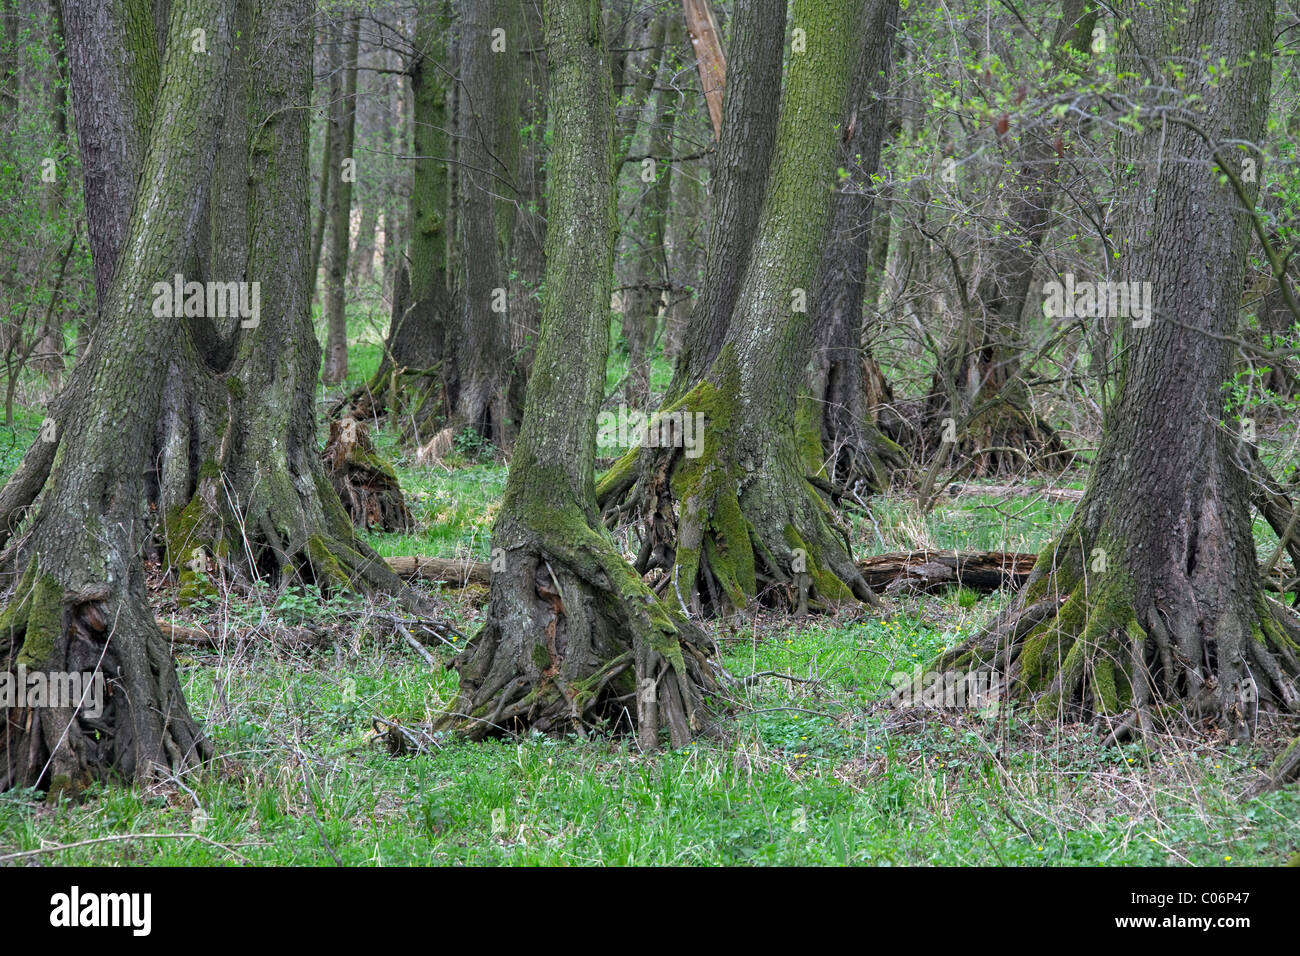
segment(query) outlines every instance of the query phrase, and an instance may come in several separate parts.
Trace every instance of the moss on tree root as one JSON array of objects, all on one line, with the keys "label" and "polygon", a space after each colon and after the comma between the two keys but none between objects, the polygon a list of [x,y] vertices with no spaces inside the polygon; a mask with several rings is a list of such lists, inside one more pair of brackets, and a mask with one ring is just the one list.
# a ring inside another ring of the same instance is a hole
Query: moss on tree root
[{"label": "moss on tree root", "polygon": [[203,480],[190,502],[167,516],[161,528],[166,568],[177,577],[179,599],[183,605],[215,594],[219,584],[247,586],[263,578],[276,586],[296,582],[315,584],[328,591],[350,591],[365,594],[389,593],[415,608],[421,601],[356,534],[347,513],[323,472],[313,468],[314,496],[300,494],[286,470],[264,468],[246,508],[238,515],[219,503],[220,478]]},{"label": "moss on tree root", "polygon": [[850,558],[847,537],[829,505],[806,477],[822,469],[820,434],[815,420],[805,415],[786,453],[760,465],[739,463],[737,410],[738,376],[729,347],[719,360],[720,385],[704,380],[659,415],[689,414],[703,416],[703,439],[699,454],[692,458],[683,446],[634,449],[617,461],[597,486],[597,499],[605,507],[607,520],[617,521],[629,511],[622,499],[630,494],[639,507],[644,543],[637,571],[661,570],[668,577],[665,598],[685,616],[741,610],[753,598],[798,611],[825,609],[847,600],[878,601]]},{"label": "moss on tree root", "polygon": [[[32,557],[0,615],[0,661],[8,662],[6,668],[21,667],[28,678],[43,673],[48,695],[57,687],[82,689],[81,701],[51,697],[37,704],[23,699],[0,714],[5,724],[0,736],[0,792],[17,785],[46,789],[47,799],[76,798],[93,782],[119,778],[150,779],[160,766],[171,773],[198,766],[212,757],[212,748],[187,713],[167,648],[141,595],[131,586],[118,596],[105,583],[68,590]],[[62,675],[79,675],[76,685]]]},{"label": "moss on tree root", "polygon": [[[1036,721],[1093,721],[1114,742],[1167,730],[1171,720],[1220,719],[1235,728],[1250,718],[1246,711],[1252,699],[1293,713],[1300,710],[1300,647],[1296,643],[1297,627],[1286,609],[1261,594],[1256,599],[1247,667],[1255,686],[1225,688],[1212,641],[1198,648],[1191,660],[1162,623],[1165,615],[1158,607],[1142,607],[1122,562],[1099,567],[1087,557],[1073,522],[1058,547],[1046,549],[1014,603],[980,633],[936,658],[926,670],[992,673],[1011,701],[1026,703]],[[1115,542],[1107,542],[1086,554],[1123,554]]]},{"label": "moss on tree root", "polygon": [[580,508],[537,508],[528,511],[528,526],[506,521],[493,538],[504,550],[505,569],[495,575],[486,624],[453,664],[461,676],[460,697],[439,726],[474,739],[526,729],[584,734],[599,723],[614,726],[631,718],[643,749],[657,747],[660,727],[667,727],[673,746],[683,746],[706,726],[705,697],[720,688],[723,674],[713,661],[717,648],[703,631],[662,604],[623,559],[605,532],[591,528]]}]

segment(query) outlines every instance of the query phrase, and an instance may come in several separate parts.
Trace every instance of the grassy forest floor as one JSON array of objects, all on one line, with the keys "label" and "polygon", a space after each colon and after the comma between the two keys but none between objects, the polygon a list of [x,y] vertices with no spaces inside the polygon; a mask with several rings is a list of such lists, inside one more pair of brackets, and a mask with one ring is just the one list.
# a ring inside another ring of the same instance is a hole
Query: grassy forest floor
[{"label": "grassy forest floor", "polygon": [[[426,753],[394,757],[376,740],[375,718],[411,724],[427,721],[455,698],[455,672],[437,669],[351,601],[301,590],[178,608],[173,588],[157,592],[159,617],[202,625],[222,637],[216,648],[177,646],[177,660],[191,709],[202,720],[222,756],[210,771],[147,790],[103,787],[78,804],[47,805],[31,790],[0,794],[0,863],[265,864],[710,864],[763,863],[1199,865],[1279,864],[1300,850],[1300,790],[1294,787],[1245,802],[1240,798],[1296,727],[1262,726],[1255,744],[1242,747],[1202,738],[1166,741],[1160,749],[1103,748],[1089,729],[1030,727],[1011,709],[992,719],[956,711],[900,714],[883,706],[891,675],[918,664],[988,620],[1004,599],[955,588],[945,594],[889,598],[884,615],[858,611],[802,620],[759,614],[715,626],[727,667],[738,676],[771,671],[800,679],[765,678],[742,690],[741,708],[723,722],[723,739],[701,739],[684,750],[645,756],[624,736],[529,738],[474,744],[447,741]],[[394,462],[418,526],[413,533],[370,537],[380,554],[487,558],[490,529],[505,483],[505,468],[492,449],[464,445],[442,466],[419,467],[381,430],[375,442]],[[924,517],[906,496],[878,500],[873,517],[854,519],[857,555],[920,547],[1033,551],[1046,544],[1068,516],[1072,504],[974,495],[943,499]],[[7,476],[39,428],[41,412],[21,408],[13,428],[0,433],[0,467]],[[441,591],[443,615],[468,635],[483,615],[483,590]],[[372,329],[355,336],[350,383],[362,381],[377,365],[379,351]],[[312,644],[284,639],[305,625],[328,639]],[[455,641],[431,651],[444,663],[455,653]],[[1260,551],[1276,541],[1260,526]]]}]

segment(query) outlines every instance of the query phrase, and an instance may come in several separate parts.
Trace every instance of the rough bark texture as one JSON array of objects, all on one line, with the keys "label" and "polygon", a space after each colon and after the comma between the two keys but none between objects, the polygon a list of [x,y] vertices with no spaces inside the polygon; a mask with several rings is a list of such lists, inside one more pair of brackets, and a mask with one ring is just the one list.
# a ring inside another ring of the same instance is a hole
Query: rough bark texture
[{"label": "rough bark texture", "polygon": [[519,134],[515,126],[519,112],[522,42],[526,36],[519,4],[513,0],[480,0],[462,9],[461,44],[463,86],[458,126],[464,158],[460,171],[460,264],[464,293],[456,346],[458,385],[450,421],[420,450],[421,459],[439,459],[454,447],[456,435],[467,428],[502,448],[509,448],[518,427],[517,412],[510,404],[509,240],[513,227]]},{"label": "rough bark texture", "polygon": [[389,463],[379,456],[369,438],[367,425],[349,417],[330,422],[330,434],[322,455],[331,484],[355,526],[391,532],[408,530],[413,524],[396,475]]},{"label": "rough bark texture", "polygon": [[408,68],[412,87],[415,157],[409,211],[410,224],[409,259],[399,264],[394,275],[391,318],[382,361],[370,381],[335,406],[331,418],[346,410],[359,419],[375,420],[391,412],[403,441],[423,447],[449,415],[449,402],[458,389],[454,334],[449,334],[450,323],[460,321],[450,291],[448,261],[450,249],[448,225],[450,141],[448,99],[447,35],[451,24],[450,3],[421,3],[417,9],[413,54]]},{"label": "rough bark texture", "polygon": [[665,402],[677,400],[703,378],[720,351],[739,295],[757,231],[773,155],[781,95],[783,44],[776,42],[785,34],[786,4],[753,2],[738,4],[730,23],[721,135],[713,171],[713,217],[704,283],[697,301],[694,316],[689,324]]},{"label": "rough bark texture", "polygon": [[461,678],[460,699],[445,723],[475,738],[526,727],[579,734],[601,720],[613,725],[634,712],[640,745],[654,749],[661,724],[668,727],[673,745],[682,745],[704,725],[703,693],[714,685],[710,641],[695,626],[668,613],[625,562],[600,524],[593,488],[596,413],[603,394],[613,253],[612,120],[609,65],[596,0],[547,0],[543,8],[549,77],[549,112],[553,141],[548,178],[550,216],[542,329],[521,430],[492,542],[502,569],[494,572],[486,624],[454,664]]},{"label": "rough bark texture", "polygon": [[519,156],[519,207],[516,213],[511,241],[512,269],[509,292],[512,363],[510,402],[512,408],[522,409],[541,325],[541,292],[545,263],[544,239],[546,230],[545,167],[546,148],[543,139],[546,126],[546,69],[540,5],[526,2],[524,12],[529,55],[524,73],[520,122],[524,124]]},{"label": "rough bark texture", "polygon": [[327,475],[320,455],[314,401],[321,352],[311,322],[308,223],[302,214],[308,202],[307,113],[298,106],[309,101],[311,34],[302,25],[312,22],[308,0],[253,0],[248,57],[277,67],[249,86],[245,102],[248,164],[245,257],[239,275],[260,285],[261,312],[256,323],[235,318],[224,331],[224,353],[213,347],[212,320],[188,324],[157,432],[160,529],[167,567],[177,576],[182,601],[198,597],[217,584],[246,584],[261,578],[276,586],[312,582],[325,588],[392,593],[413,606],[419,602],[356,533]]},{"label": "rough bark texture", "polygon": [[813,303],[812,354],[808,377],[810,412],[819,422],[824,477],[838,488],[857,495],[887,490],[893,473],[907,465],[902,449],[878,430],[870,407],[863,346],[863,305],[867,282],[874,207],[872,177],[876,173],[888,118],[883,96],[887,93],[899,7],[897,0],[873,0],[867,4],[866,23],[859,46],[839,166],[850,173],[839,186],[833,205],[831,234],[823,250],[819,279]]},{"label": "rough bark texture", "polygon": [[[793,54],[780,115],[775,158],[750,266],[723,347],[705,379],[661,415],[690,414],[703,423],[703,444],[688,456],[683,428],[643,457],[631,451],[601,480],[601,501],[614,506],[635,480],[638,489],[624,511],[639,509],[644,537],[637,570],[663,570],[671,598],[684,613],[728,612],[761,592],[770,603],[804,610],[853,599],[877,600],[852,562],[842,530],[807,477],[821,467],[818,428],[796,396],[809,349],[809,303],[829,225],[835,161],[852,71],[853,49],[862,10],[856,3],[844,2],[795,4],[796,22],[807,33],[807,51]],[[639,456],[650,465],[637,475]]]},{"label": "rough bark texture", "polygon": [[97,302],[104,302],[122,244],[150,126],[159,70],[158,46],[150,0],[62,0],[72,100],[85,185],[87,230],[93,259]]},{"label": "rough bark texture", "polygon": [[338,384],[346,378],[348,365],[346,306],[346,283],[350,245],[350,226],[353,184],[356,158],[353,154],[355,134],[358,42],[360,17],[352,17],[347,24],[340,69],[331,76],[330,153],[332,182],[330,191],[329,224],[330,249],[327,262],[326,297],[327,339],[322,379],[327,384]]},{"label": "rough bark texture", "polygon": [[643,409],[649,404],[651,348],[654,341],[663,292],[669,281],[664,234],[673,170],[670,160],[673,124],[676,118],[676,95],[671,86],[675,50],[680,33],[674,11],[664,10],[655,19],[650,32],[651,54],[644,69],[659,91],[649,100],[653,104],[648,116],[648,152],[652,165],[637,163],[634,167],[640,186],[640,204],[632,213],[634,222],[625,237],[627,244],[627,289],[623,292],[621,325],[628,358],[628,370],[622,394],[629,406]]},{"label": "rough bark texture", "polygon": [[[674,287],[663,334],[665,358],[676,362],[691,316],[694,311],[705,267],[705,241],[709,226],[709,203],[701,172],[702,164],[676,168],[672,177],[670,210],[667,226],[669,273],[673,278]],[[681,110],[674,127],[673,156],[684,156],[691,152],[696,143],[698,122],[689,122],[696,115],[700,98],[689,86],[683,93]]]},{"label": "rough bark texture", "polygon": [[[13,587],[0,620],[0,658],[10,669],[16,662],[41,672],[101,670],[108,684],[105,712],[95,721],[70,706],[7,713],[0,762],[0,790],[15,784],[78,791],[97,778],[148,779],[159,768],[183,769],[203,760],[211,750],[186,708],[172,660],[147,604],[141,555],[150,530],[142,480],[169,355],[179,324],[175,318],[152,314],[152,284],[185,268],[206,201],[224,95],[235,4],[226,0],[173,0],[156,94],[148,99],[154,114],[140,182],[96,331],[73,377],[76,412],[68,414],[39,512],[30,530],[6,549],[3,562]],[[191,52],[191,30],[206,30],[207,54]]]},{"label": "rough bark texture", "polygon": [[[1085,494],[1063,534],[1042,556],[1018,599],[989,628],[937,661],[938,670],[988,667],[1006,680],[1010,696],[1031,700],[1040,718],[1096,720],[1112,740],[1169,727],[1176,718],[1207,719],[1232,739],[1249,736],[1259,707],[1300,710],[1300,627],[1293,615],[1261,594],[1251,533],[1245,453],[1234,430],[1219,427],[1231,365],[1249,222],[1231,187],[1220,186],[1212,154],[1220,142],[1258,142],[1264,131],[1272,40],[1273,4],[1208,0],[1189,6],[1163,0],[1133,11],[1132,27],[1121,34],[1120,69],[1154,84],[1135,94],[1145,107],[1142,132],[1121,145],[1121,159],[1138,172],[1126,194],[1121,280],[1153,282],[1153,317],[1149,328],[1128,328],[1119,397],[1106,416],[1104,438]],[[1174,88],[1202,98],[1167,123],[1154,113]],[[1238,67],[1211,80],[1204,64],[1237,63]],[[1173,63],[1187,74],[1173,82]]]}]

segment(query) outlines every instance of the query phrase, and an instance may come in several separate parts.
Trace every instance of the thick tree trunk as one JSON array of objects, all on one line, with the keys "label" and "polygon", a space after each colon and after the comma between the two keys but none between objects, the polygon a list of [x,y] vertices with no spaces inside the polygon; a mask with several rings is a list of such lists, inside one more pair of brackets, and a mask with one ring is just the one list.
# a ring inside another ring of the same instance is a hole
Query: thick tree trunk
[{"label": "thick tree trunk", "polygon": [[597,721],[617,725],[623,714],[635,711],[640,744],[652,750],[658,743],[658,727],[667,725],[673,745],[682,745],[704,725],[702,693],[714,684],[708,639],[692,625],[667,613],[622,558],[600,524],[593,491],[595,422],[604,387],[613,250],[612,121],[609,66],[595,0],[546,0],[543,9],[550,72],[548,98],[553,141],[548,178],[551,222],[565,225],[548,230],[542,331],[521,430],[493,538],[494,552],[504,564],[493,576],[487,621],[454,665],[460,673],[460,699],[444,722],[475,738],[529,726],[542,730],[583,733]]},{"label": "thick tree trunk", "polygon": [[[1235,165],[1239,152],[1219,144],[1260,142],[1269,94],[1273,4],[1208,0],[1189,6],[1163,0],[1134,12],[1131,32],[1122,34],[1119,69],[1153,83],[1133,98],[1144,105],[1142,129],[1119,159],[1138,173],[1128,186],[1120,281],[1151,282],[1154,312],[1148,328],[1128,328],[1119,397],[1107,414],[1105,434],[1084,496],[1061,538],[1044,551],[1019,598],[988,629],[939,659],[936,670],[990,668],[1014,697],[1030,700],[1041,718],[1096,720],[1112,740],[1171,727],[1176,719],[1209,719],[1232,739],[1250,736],[1258,707],[1300,710],[1300,622],[1261,593],[1250,526],[1245,452],[1235,431],[1219,427],[1230,370],[1250,221],[1231,188],[1220,186],[1214,156]],[[1238,63],[1231,72],[1210,74],[1206,64]],[[1199,100],[1164,103],[1174,89]]]},{"label": "thick tree trunk", "polygon": [[[82,169],[86,224],[92,258],[97,312],[103,308],[125,234],[152,116],[147,108],[157,91],[159,62],[157,37],[148,0],[116,0],[108,4],[62,0],[62,15],[70,89],[79,126],[77,138]],[[0,547],[7,543],[14,528],[44,486],[58,446],[60,432],[56,426],[50,439],[31,444],[17,472],[0,497],[4,524],[0,528]],[[51,405],[50,414],[57,424],[74,400],[64,392]],[[84,354],[93,320],[84,322],[78,332],[78,355]]]},{"label": "thick tree trunk", "polygon": [[781,99],[782,61],[786,14],[785,4],[753,2],[738,5],[730,25],[721,135],[714,167],[711,229],[705,277],[664,404],[674,402],[700,381],[712,365],[722,347],[745,276],[758,227],[772,159]]},{"label": "thick tree trunk", "polygon": [[[170,654],[147,604],[140,556],[149,533],[142,476],[178,319],[154,314],[152,285],[186,268],[204,205],[216,149],[233,23],[233,3],[226,0],[173,0],[156,94],[146,98],[155,112],[137,193],[95,335],[74,373],[75,410],[62,423],[61,447],[31,530],[6,550],[2,561],[14,586],[0,620],[0,660],[41,672],[100,671],[108,684],[104,711],[96,718],[74,705],[9,712],[0,765],[0,790],[14,785],[78,791],[95,779],[149,779],[158,767],[182,769],[203,760],[211,750],[187,711]],[[204,29],[208,54],[196,57],[191,51],[191,30]],[[93,123],[79,108],[78,121]]]},{"label": "thick tree trunk", "polygon": [[202,327],[190,324],[168,394],[173,398],[159,424],[159,510],[166,565],[177,576],[182,601],[202,596],[218,583],[244,585],[261,578],[276,586],[312,582],[324,588],[393,593],[413,607],[418,601],[355,532],[321,461],[314,400],[321,353],[311,322],[308,221],[302,214],[308,203],[307,112],[299,107],[310,100],[312,38],[303,25],[311,22],[309,0],[253,0],[256,19],[250,27],[249,62],[275,64],[276,82],[251,83],[240,107],[246,114],[248,169],[244,277],[260,285],[260,315],[231,323],[226,356],[205,347]]},{"label": "thick tree trunk", "polygon": [[524,409],[526,389],[541,326],[541,291],[545,265],[544,244],[546,225],[545,168],[546,149],[543,140],[546,123],[546,69],[540,5],[529,3],[524,5],[524,21],[527,31],[528,64],[523,81],[521,120],[525,129],[520,146],[519,165],[519,187],[520,205],[515,218],[511,246],[513,266],[509,294],[513,364],[510,391],[510,406],[514,409]]},{"label": "thick tree trunk", "polygon": [[[792,53],[767,198],[746,277],[725,342],[706,378],[660,416],[674,428],[654,427],[658,445],[641,480],[640,504],[644,535],[638,570],[662,569],[680,609],[689,613],[729,611],[761,593],[772,603],[802,610],[848,600],[877,600],[849,557],[846,539],[807,476],[820,466],[819,428],[796,398],[809,347],[809,303],[830,221],[833,179],[852,70],[853,46],[861,21],[862,8],[850,0],[824,3],[796,2],[794,23],[806,32],[807,53]],[[633,476],[637,456],[628,454],[601,482],[609,502]],[[688,444],[688,423],[702,440]]]},{"label": "thick tree trunk", "polygon": [[86,196],[86,221],[94,268],[97,302],[104,303],[123,241],[151,120],[152,98],[158,86],[158,42],[149,0],[63,0],[70,82]]},{"label": "thick tree trunk", "polygon": [[861,38],[846,127],[849,132],[839,154],[840,166],[850,172],[834,199],[831,233],[823,251],[812,326],[813,351],[808,376],[810,416],[819,422],[823,477],[839,488],[857,495],[886,491],[893,473],[908,464],[902,449],[875,426],[868,387],[879,389],[874,376],[870,384],[863,375],[869,358],[862,348],[864,295],[867,287],[874,204],[872,178],[876,173],[888,118],[884,98],[888,89],[898,11],[898,0],[875,0],[867,5],[867,27]]}]

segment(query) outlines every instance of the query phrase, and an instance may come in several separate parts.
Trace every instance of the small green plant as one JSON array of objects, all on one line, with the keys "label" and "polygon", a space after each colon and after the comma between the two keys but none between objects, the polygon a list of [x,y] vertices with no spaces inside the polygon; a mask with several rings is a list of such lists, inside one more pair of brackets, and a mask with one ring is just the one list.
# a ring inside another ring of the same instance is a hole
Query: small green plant
[{"label": "small green plant", "polygon": [[459,456],[468,461],[481,462],[493,459],[496,454],[496,449],[492,442],[482,436],[479,432],[472,428],[466,427],[454,436],[454,445]]}]

